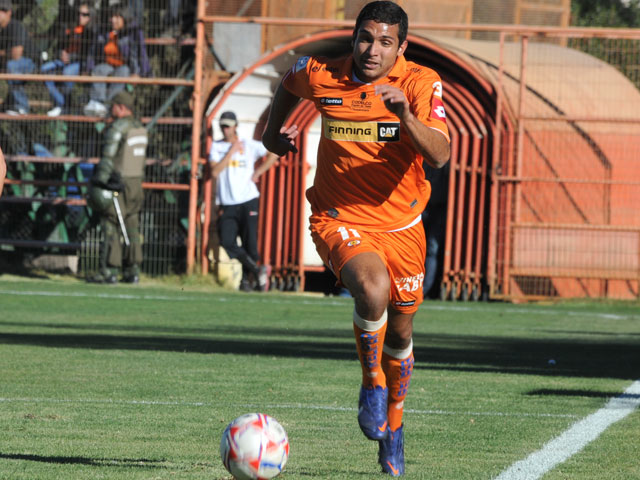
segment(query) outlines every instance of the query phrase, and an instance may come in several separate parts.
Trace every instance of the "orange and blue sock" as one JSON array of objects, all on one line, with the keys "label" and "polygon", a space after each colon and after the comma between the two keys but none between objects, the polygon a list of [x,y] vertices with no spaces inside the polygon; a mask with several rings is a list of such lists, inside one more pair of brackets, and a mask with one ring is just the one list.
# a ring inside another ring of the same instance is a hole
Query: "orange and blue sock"
[{"label": "orange and blue sock", "polygon": [[387,385],[389,389],[388,400],[388,421],[390,430],[396,431],[402,424],[404,401],[408,390],[414,366],[413,345],[412,341],[408,348],[399,350],[384,346],[382,357],[382,368],[386,376]]},{"label": "orange and blue sock", "polygon": [[384,340],[387,324],[387,315],[386,310],[379,320],[375,321],[369,321],[360,317],[354,309],[353,318],[353,327],[356,340],[356,346],[363,373],[362,382],[362,386],[377,386],[386,387],[386,379],[381,365]]}]

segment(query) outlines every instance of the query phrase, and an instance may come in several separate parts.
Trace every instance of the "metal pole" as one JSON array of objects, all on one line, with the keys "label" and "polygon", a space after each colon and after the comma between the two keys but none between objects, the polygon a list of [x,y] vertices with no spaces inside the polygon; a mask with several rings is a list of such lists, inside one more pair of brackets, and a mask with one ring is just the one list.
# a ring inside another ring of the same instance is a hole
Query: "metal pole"
[{"label": "metal pole", "polygon": [[202,114],[201,90],[202,86],[203,54],[205,42],[204,28],[204,24],[201,19],[205,16],[205,0],[198,0],[197,11],[197,16],[195,58],[194,90],[192,95],[193,109],[193,119],[190,180],[190,193],[188,217],[187,254],[186,262],[187,274],[193,274],[195,258],[196,234],[196,217],[198,197],[198,168],[200,160],[200,145]]}]

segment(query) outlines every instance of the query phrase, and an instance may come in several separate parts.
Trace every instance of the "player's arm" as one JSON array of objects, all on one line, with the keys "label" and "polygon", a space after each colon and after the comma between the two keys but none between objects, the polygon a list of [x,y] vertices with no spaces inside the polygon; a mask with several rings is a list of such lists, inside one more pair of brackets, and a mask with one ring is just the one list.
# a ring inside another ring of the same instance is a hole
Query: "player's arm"
[{"label": "player's arm", "polygon": [[211,175],[212,173],[213,178],[217,178],[224,169],[227,168],[234,154],[242,149],[242,141],[237,139],[231,146],[227,152],[222,159],[218,162],[212,162]]},{"label": "player's arm", "polygon": [[398,116],[405,130],[411,138],[416,149],[430,166],[436,168],[440,168],[446,164],[450,156],[450,146],[446,137],[440,132],[427,126],[418,119],[412,112],[408,101],[403,91],[388,84],[376,85],[376,94],[380,95],[385,104],[389,110]]},{"label": "player's arm", "polygon": [[260,165],[254,172],[252,176],[252,181],[256,182],[261,176],[275,164],[279,157],[275,153],[269,152],[266,156],[264,161]]},{"label": "player's arm", "polygon": [[297,125],[293,125],[287,128],[283,127],[285,121],[290,113],[301,99],[287,90],[281,83],[276,91],[272,102],[266,127],[262,137],[262,141],[266,149],[278,156],[283,156],[290,151],[297,152],[297,150],[293,144],[293,140],[298,134]]}]

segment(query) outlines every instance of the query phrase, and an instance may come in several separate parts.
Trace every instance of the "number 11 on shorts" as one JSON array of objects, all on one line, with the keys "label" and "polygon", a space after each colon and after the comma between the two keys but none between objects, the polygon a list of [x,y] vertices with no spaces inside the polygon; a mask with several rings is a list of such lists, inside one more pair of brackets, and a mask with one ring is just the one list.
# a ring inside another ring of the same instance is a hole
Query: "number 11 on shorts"
[{"label": "number 11 on shorts", "polygon": [[340,233],[343,240],[347,240],[351,237],[358,238],[360,238],[360,234],[358,233],[356,229],[348,229],[344,226],[340,226],[337,231]]}]

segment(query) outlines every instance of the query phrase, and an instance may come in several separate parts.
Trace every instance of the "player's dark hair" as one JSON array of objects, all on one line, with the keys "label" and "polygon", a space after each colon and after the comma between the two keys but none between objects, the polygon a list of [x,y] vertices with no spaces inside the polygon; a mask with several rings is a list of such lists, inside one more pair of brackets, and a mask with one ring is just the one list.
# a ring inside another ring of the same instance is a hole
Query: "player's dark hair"
[{"label": "player's dark hair", "polygon": [[365,5],[360,12],[357,18],[353,33],[353,39],[355,40],[362,23],[367,20],[372,20],[378,23],[382,23],[399,26],[398,32],[399,42],[400,45],[406,40],[408,29],[408,17],[405,11],[398,5],[391,1],[383,0],[374,1]]}]

